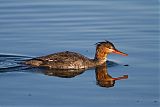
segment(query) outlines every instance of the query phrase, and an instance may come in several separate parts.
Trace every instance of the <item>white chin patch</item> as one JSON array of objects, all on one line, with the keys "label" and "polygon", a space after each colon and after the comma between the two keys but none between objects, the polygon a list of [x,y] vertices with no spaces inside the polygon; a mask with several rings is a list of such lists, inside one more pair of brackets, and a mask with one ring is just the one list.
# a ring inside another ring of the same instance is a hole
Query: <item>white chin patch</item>
[{"label": "white chin patch", "polygon": [[106,56],[102,61],[102,63],[106,62],[107,60]]},{"label": "white chin patch", "polygon": [[113,52],[114,50],[113,49],[109,49],[109,52]]}]

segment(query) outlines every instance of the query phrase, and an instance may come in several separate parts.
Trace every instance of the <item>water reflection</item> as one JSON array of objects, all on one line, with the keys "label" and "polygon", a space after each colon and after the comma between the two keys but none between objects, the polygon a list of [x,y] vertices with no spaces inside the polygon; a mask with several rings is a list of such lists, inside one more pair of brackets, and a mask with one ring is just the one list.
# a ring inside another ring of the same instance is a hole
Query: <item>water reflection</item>
[{"label": "water reflection", "polygon": [[97,84],[102,87],[107,87],[107,88],[115,86],[114,85],[116,80],[127,79],[128,77],[128,75],[124,75],[120,77],[114,78],[110,75],[108,73],[107,64],[106,63],[102,64],[104,65],[98,66],[95,68],[96,78]]},{"label": "water reflection", "polygon": [[[97,85],[101,87],[108,87],[106,88],[113,87],[115,85],[115,81],[125,79],[129,78],[128,77],[128,75],[125,75],[118,77],[115,78],[108,74],[108,68],[107,70],[108,65],[109,64],[105,63],[102,65],[98,66],[95,68],[96,80]],[[39,72],[49,76],[54,76],[64,78],[71,78],[79,75],[85,72],[86,71],[88,70],[67,70],[51,69],[38,68],[40,69],[35,68],[37,69],[33,71],[35,72]],[[109,66],[111,66],[110,64]]]},{"label": "water reflection", "polygon": [[[43,72],[41,68],[41,73],[42,73],[49,76],[54,76],[64,78],[71,78],[81,74],[86,70],[67,70],[53,69],[44,69]],[[39,72],[39,71],[38,70],[38,72]]]},{"label": "water reflection", "polygon": [[[29,57],[20,56],[12,55],[0,55],[0,73],[12,72],[16,71],[21,72],[25,72],[40,73],[49,76],[54,76],[62,78],[72,78],[79,75],[83,73],[88,70],[83,69],[77,70],[66,70],[54,69],[50,69],[34,67],[28,67],[21,64],[20,62],[29,58]],[[103,87],[113,87],[115,85],[115,81],[117,80],[126,79],[128,78],[128,75],[124,75],[119,77],[113,78],[110,74],[109,76],[107,67],[112,67],[117,65],[116,63],[111,61],[108,61],[102,65],[98,66],[92,70],[96,69],[95,70],[96,78],[96,82],[98,86]]]}]

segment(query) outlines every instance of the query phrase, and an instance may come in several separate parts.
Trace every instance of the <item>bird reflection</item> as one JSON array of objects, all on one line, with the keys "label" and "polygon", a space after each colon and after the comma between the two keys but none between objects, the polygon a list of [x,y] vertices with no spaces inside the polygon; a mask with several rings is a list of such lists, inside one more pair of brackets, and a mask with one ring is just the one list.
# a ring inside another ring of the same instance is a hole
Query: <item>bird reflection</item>
[{"label": "bird reflection", "polygon": [[[103,87],[108,87],[106,88],[113,87],[115,85],[115,81],[117,80],[126,79],[128,78],[128,75],[124,75],[119,77],[114,78],[110,75],[108,73],[107,64],[105,63],[101,65],[96,67],[95,70],[96,78],[96,82],[98,86]],[[64,78],[72,78],[81,74],[85,72],[86,71],[85,69],[77,70],[68,70],[52,69],[39,69],[35,68],[37,69],[33,71],[35,72],[36,71],[44,74],[50,76],[54,76]]]},{"label": "bird reflection", "polygon": [[44,74],[50,76],[54,76],[64,78],[72,78],[83,73],[85,70],[81,69],[83,70],[67,70],[53,69],[46,69],[42,71],[43,73]]},{"label": "bird reflection", "polygon": [[95,70],[96,75],[96,79],[97,85],[99,85],[101,87],[107,87],[107,88],[115,86],[114,85],[116,80],[127,79],[128,77],[128,75],[124,75],[120,77],[114,78],[108,74],[107,65],[106,63],[105,63],[101,65],[96,67]]},{"label": "bird reflection", "polygon": [[[87,69],[71,70],[66,70],[54,69],[50,69],[34,67],[29,67],[20,63],[17,62],[20,62],[26,58],[28,57],[19,56],[5,55],[0,55],[0,73],[11,72],[17,71],[24,72],[40,73],[46,75],[50,76],[54,76],[64,78],[72,78],[81,74],[88,70]],[[124,75],[116,78],[113,78],[110,74],[109,76],[107,66],[109,67],[117,65],[117,63],[111,61],[107,61],[107,62],[99,66],[95,67],[96,81],[97,85],[101,87],[108,87],[106,88],[113,87],[115,85],[115,81],[117,80],[126,79],[128,78],[128,75]]]}]

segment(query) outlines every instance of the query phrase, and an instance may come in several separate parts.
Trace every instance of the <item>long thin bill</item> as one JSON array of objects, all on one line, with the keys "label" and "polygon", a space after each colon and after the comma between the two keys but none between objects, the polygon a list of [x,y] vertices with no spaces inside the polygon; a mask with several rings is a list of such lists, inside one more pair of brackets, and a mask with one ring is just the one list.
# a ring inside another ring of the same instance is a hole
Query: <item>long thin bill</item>
[{"label": "long thin bill", "polygon": [[128,79],[128,75],[123,75],[123,76],[115,78],[111,78],[114,80],[119,80],[124,79]]},{"label": "long thin bill", "polygon": [[119,54],[123,56],[128,56],[128,54],[122,52],[116,49],[115,48],[112,52],[116,54]]}]

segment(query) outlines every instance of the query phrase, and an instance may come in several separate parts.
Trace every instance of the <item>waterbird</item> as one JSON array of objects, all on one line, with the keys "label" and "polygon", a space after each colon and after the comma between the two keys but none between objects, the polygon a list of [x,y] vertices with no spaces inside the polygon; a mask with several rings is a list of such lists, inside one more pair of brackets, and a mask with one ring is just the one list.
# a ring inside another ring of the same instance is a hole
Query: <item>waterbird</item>
[{"label": "waterbird", "polygon": [[85,57],[85,56],[75,52],[66,51],[62,52],[59,52],[44,56],[34,58],[24,61],[24,64],[36,67],[45,67],[51,69],[87,69],[95,67],[101,65],[107,61],[107,56],[112,53],[119,54],[123,56],[127,56],[129,55],[125,53],[120,51],[117,49],[115,47],[110,41],[105,40],[105,41],[100,42],[96,43],[96,51],[94,59],[92,59]]}]

